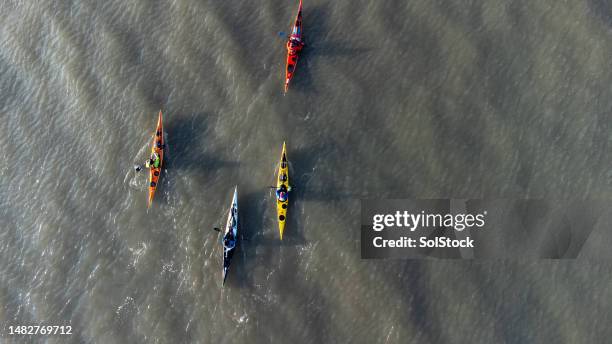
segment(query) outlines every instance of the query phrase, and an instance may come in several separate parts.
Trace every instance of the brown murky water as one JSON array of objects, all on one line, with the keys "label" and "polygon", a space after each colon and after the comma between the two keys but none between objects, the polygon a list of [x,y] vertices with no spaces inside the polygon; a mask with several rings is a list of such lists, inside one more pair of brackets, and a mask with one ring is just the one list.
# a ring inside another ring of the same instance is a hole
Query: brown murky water
[{"label": "brown murky water", "polygon": [[[8,326],[24,324],[72,324],[74,335],[50,338],[47,343],[542,343],[603,343],[611,337],[612,267],[609,262],[578,261],[364,261],[359,256],[359,202],[360,198],[511,197],[612,198],[610,114],[612,110],[612,7],[604,1],[305,1],[304,8],[305,47],[289,93],[283,97],[284,41],[279,32],[289,32],[297,1],[0,1],[0,172],[0,323],[6,335]],[[168,149],[163,177],[152,208],[146,209],[146,176],[131,169],[145,160],[158,109],[163,108]],[[223,224],[234,184],[239,186],[243,237],[225,287],[221,289],[221,253],[218,233],[211,228]],[[282,142],[287,141],[294,190],[284,240],[279,242],[271,186]],[[13,342],[37,342],[34,338],[12,337]]]}]

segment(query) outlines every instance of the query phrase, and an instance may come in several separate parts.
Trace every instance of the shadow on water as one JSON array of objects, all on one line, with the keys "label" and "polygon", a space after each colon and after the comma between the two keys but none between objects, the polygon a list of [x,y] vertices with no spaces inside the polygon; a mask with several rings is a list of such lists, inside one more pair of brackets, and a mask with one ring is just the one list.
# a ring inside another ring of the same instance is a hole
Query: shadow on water
[{"label": "shadow on water", "polygon": [[[150,26],[135,26],[133,22],[125,19],[122,6],[113,6],[101,2],[83,6],[91,7],[91,11],[99,16],[98,22],[103,28],[121,47],[121,67],[135,71],[141,77],[133,80],[133,73],[123,73],[124,84],[136,88],[140,98],[145,99],[148,104],[154,104],[158,107],[162,107],[168,103],[171,89],[158,69],[160,64],[166,64],[161,46],[151,38],[151,30],[155,27],[166,27],[170,19],[164,15],[165,7],[161,4],[152,4],[145,9],[149,11],[151,22]],[[96,40],[92,38],[88,44],[95,46]],[[72,13],[72,9],[66,8],[66,13]]]},{"label": "shadow on water", "polygon": [[328,142],[322,142],[320,143],[293,149],[288,156],[290,167],[290,181],[292,188],[292,198],[303,200],[308,195],[308,191],[307,187],[314,173],[319,156],[328,146]]},{"label": "shadow on water", "polygon": [[217,158],[217,154],[206,152],[206,148],[210,141],[208,139],[206,121],[209,116],[203,113],[195,113],[190,115],[176,116],[167,123],[165,127],[168,136],[167,141],[167,148],[170,149],[166,166],[168,169],[189,170],[199,171],[199,177],[206,178],[208,173],[222,168],[237,167],[240,162],[223,160]]},{"label": "shadow on water", "polygon": [[209,115],[202,113],[192,113],[194,114],[166,116],[164,120],[165,144],[166,144],[161,181],[157,189],[154,202],[162,202],[166,204],[170,202],[167,197],[159,198],[157,194],[175,194],[176,172],[181,171],[189,171],[190,177],[195,179],[199,185],[204,185],[216,171],[226,168],[236,168],[241,164],[237,161],[230,161],[219,159],[217,154],[206,152],[206,148],[212,140],[207,140],[207,131],[206,120]]},{"label": "shadow on water", "polygon": [[302,53],[302,57],[306,59],[312,59],[321,56],[355,56],[371,50],[369,47],[357,46],[353,42],[349,42],[340,36],[331,36],[338,39],[330,40],[329,38],[331,34],[329,27],[329,4],[325,4],[312,7],[304,17],[304,40],[305,46]]},{"label": "shadow on water", "polygon": [[424,282],[427,275],[427,270],[424,262],[418,261],[410,261],[405,264],[404,271],[401,275],[408,277],[398,279],[396,271],[390,271],[389,278],[390,281],[396,281],[398,290],[409,290],[409,293],[399,293],[400,296],[405,294],[403,304],[408,305],[408,315],[415,328],[419,330],[424,342],[430,342],[432,343],[439,342],[441,330],[437,327],[436,322],[432,320],[430,312],[432,299],[428,292],[428,285]]},{"label": "shadow on water", "polygon": [[298,215],[289,218],[283,241],[279,239],[275,205],[273,196],[268,196],[270,189],[266,188],[239,195],[240,219],[240,245],[232,262],[233,276],[229,276],[225,286],[244,288],[256,285],[252,271],[259,262],[271,262],[278,253],[274,248],[302,246],[307,242],[297,229],[299,225]]},{"label": "shadow on water", "polygon": [[[534,304],[541,304],[546,301],[539,298],[536,291],[537,282],[533,280],[528,273],[521,276],[517,275],[507,284],[502,285],[499,281],[502,278],[495,278],[491,270],[485,266],[477,265],[473,266],[467,271],[467,275],[474,285],[478,286],[479,294],[479,301],[483,313],[487,314],[496,314],[497,324],[513,324],[513,326],[496,326],[493,330],[498,338],[502,339],[502,342],[509,343],[522,343],[527,342],[533,339],[533,334],[529,332],[534,326],[537,327],[538,318],[530,316],[533,312],[531,311]],[[503,298],[499,299],[497,291],[504,290],[519,290]],[[512,266],[507,264],[499,264],[505,269],[501,271],[513,272]],[[517,285],[526,284],[533,287],[523,289],[515,288]]]},{"label": "shadow on water", "polygon": [[589,7],[591,8],[593,13],[603,21],[610,27],[612,27],[612,2],[605,0],[589,0],[588,3]]},{"label": "shadow on water", "polygon": [[[292,191],[291,197],[298,203],[302,201],[315,201],[330,202],[352,198],[360,198],[361,196],[356,190],[346,190],[338,187],[333,174],[329,176],[331,178],[318,178],[314,175],[318,174],[317,170],[322,168],[333,171],[340,171],[334,167],[338,166],[342,163],[332,156],[328,152],[338,148],[337,144],[329,140],[313,145],[294,149],[289,157],[290,171],[293,175],[292,181],[291,179]],[[342,174],[338,172],[338,178]]]},{"label": "shadow on water", "polygon": [[306,45],[300,55],[297,70],[292,84],[297,89],[303,91],[313,91],[312,64],[316,62],[318,57],[356,57],[372,49],[369,48],[356,46],[352,43],[341,40],[337,40],[331,41],[326,39],[329,33],[329,5],[325,4],[316,6],[310,9],[305,9],[304,16],[304,41]]}]

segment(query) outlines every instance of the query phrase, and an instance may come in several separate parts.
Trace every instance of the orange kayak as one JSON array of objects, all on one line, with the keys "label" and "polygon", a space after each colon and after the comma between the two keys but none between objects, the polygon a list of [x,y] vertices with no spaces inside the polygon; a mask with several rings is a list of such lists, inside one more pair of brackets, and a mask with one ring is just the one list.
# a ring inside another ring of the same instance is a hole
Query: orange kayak
[{"label": "orange kayak", "polygon": [[158,167],[151,166],[149,170],[149,190],[148,207],[150,207],[152,203],[154,195],[158,185],[158,183],[163,165],[164,142],[162,120],[162,111],[160,110],[155,134],[153,139],[152,146],[151,154],[157,153],[160,159],[160,162]]},{"label": "orange kayak", "polygon": [[286,75],[285,84],[285,94],[288,90],[289,84],[294,75],[298,59],[298,54],[304,46],[302,34],[302,0],[300,0],[298,10],[294,24],[292,30],[286,45],[287,49]]}]

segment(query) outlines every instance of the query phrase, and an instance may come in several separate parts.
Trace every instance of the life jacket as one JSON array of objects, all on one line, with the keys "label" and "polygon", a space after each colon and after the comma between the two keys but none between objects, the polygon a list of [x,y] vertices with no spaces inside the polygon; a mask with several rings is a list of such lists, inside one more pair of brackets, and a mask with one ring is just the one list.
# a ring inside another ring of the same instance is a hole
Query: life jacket
[{"label": "life jacket", "polygon": [[278,194],[278,199],[282,202],[286,201],[287,199],[287,192],[285,191],[279,191]]},{"label": "life jacket", "polygon": [[291,55],[295,54],[301,50],[302,46],[302,42],[295,39],[290,39],[287,43],[287,49],[290,55]]}]

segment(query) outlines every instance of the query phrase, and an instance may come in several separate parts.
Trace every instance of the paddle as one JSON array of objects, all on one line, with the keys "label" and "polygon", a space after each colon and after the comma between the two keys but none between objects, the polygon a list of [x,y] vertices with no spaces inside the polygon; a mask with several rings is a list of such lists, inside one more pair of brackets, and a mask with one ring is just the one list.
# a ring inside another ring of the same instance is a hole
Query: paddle
[{"label": "paddle", "polygon": [[[288,189],[289,192],[293,190],[294,189],[296,188],[294,186],[290,186]],[[278,189],[277,188],[279,187],[275,186],[268,186],[268,188]]]},{"label": "paddle", "polygon": [[[240,235],[241,240],[244,241],[249,241],[251,240],[246,238],[242,235]],[[212,229],[218,232],[221,232],[221,229],[216,227],[215,227]]]}]

